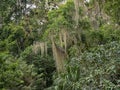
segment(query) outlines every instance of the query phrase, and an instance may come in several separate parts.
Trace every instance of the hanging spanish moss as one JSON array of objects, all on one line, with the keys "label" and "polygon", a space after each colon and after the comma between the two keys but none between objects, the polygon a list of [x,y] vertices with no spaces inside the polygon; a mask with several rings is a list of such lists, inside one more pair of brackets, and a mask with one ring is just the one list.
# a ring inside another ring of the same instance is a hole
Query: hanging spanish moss
[{"label": "hanging spanish moss", "polygon": [[47,53],[48,49],[47,51],[48,46],[47,48],[47,42],[45,42],[44,45],[45,50],[45,54],[47,57]]},{"label": "hanging spanish moss", "polygon": [[33,45],[33,52],[36,54],[41,53],[41,56],[45,56],[46,55],[47,57],[47,43],[45,42],[35,42]]},{"label": "hanging spanish moss", "polygon": [[63,47],[63,43],[62,34],[60,31],[59,36],[59,38],[61,47]]},{"label": "hanging spanish moss", "polygon": [[64,29],[63,34],[63,38],[65,51],[67,54],[67,33]]},{"label": "hanging spanish moss", "polygon": [[45,51],[45,47],[43,42],[40,42],[42,43],[38,43],[40,44],[41,56],[43,56]]},{"label": "hanging spanish moss", "polygon": [[65,62],[66,57],[67,59],[67,54],[66,54],[64,49],[60,47],[59,47],[56,45],[54,40],[53,37],[51,37],[52,45],[53,56],[55,60],[56,64],[56,66],[58,73],[66,71],[65,70],[65,66],[64,68]]},{"label": "hanging spanish moss", "polygon": [[39,42],[35,42],[32,47],[32,51],[36,54],[38,53],[40,49],[39,44]]},{"label": "hanging spanish moss", "polygon": [[75,10],[75,18],[76,26],[78,26],[79,18],[79,0],[74,0]]},{"label": "hanging spanish moss", "polygon": [[64,48],[66,53],[67,53],[67,42],[68,44],[67,40],[68,42],[70,38],[69,39],[69,34],[67,30],[61,30],[61,32],[59,32],[59,36],[61,47]]}]

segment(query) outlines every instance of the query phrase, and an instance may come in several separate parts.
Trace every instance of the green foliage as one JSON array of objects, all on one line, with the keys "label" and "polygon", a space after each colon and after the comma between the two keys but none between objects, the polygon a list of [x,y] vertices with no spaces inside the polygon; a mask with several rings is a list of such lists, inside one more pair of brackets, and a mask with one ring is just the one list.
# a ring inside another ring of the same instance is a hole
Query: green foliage
[{"label": "green foliage", "polygon": [[102,45],[112,41],[119,41],[120,40],[120,36],[119,35],[120,31],[119,28],[115,28],[114,25],[103,25],[105,26],[101,26],[99,30],[91,30],[83,31],[82,34],[82,40],[84,44],[85,42],[85,45],[87,48],[92,47],[99,45]]},{"label": "green foliage", "polygon": [[[78,26],[76,29],[74,18],[75,20],[75,8],[73,0],[67,0],[67,2],[63,4],[60,2],[65,0],[0,0],[0,90],[85,90],[115,90],[119,90],[120,86],[120,45],[120,15],[119,11],[120,7],[120,0],[103,0],[103,2],[100,0],[91,0],[83,5],[79,6],[79,18],[78,22],[79,22]],[[55,36],[55,43],[57,43],[58,47],[61,42],[59,40],[59,35],[61,30],[65,30],[69,34],[67,37],[67,53],[69,57],[69,60],[66,64],[66,72],[58,74],[56,72],[55,66],[52,53],[52,48],[51,43],[49,37],[51,33]],[[39,51],[36,55],[33,51],[33,42],[37,41],[39,42],[43,41],[47,42],[48,46],[48,53],[46,56],[42,56]],[[100,24],[96,31],[92,26],[92,20]],[[109,19],[105,21],[104,18],[111,18],[113,22]],[[37,8],[31,8],[33,4]],[[84,15],[88,13],[96,15]],[[30,7],[26,7],[29,3]]]},{"label": "green foliage", "polygon": [[52,29],[53,30],[60,31],[60,28],[68,28],[72,26],[73,22],[72,16],[74,11],[74,6],[73,2],[70,1],[68,2],[64,5],[61,5],[59,8],[59,9],[52,11],[48,12],[48,16],[49,22],[50,24],[48,26],[50,30]]},{"label": "green foliage", "polygon": [[33,83],[33,88],[31,89],[36,90],[42,90],[47,87],[51,85],[53,83],[52,76],[55,69],[55,65],[52,57],[48,54],[48,56],[41,56],[40,53],[36,54],[32,51],[32,46],[28,47],[21,53],[20,58],[21,59],[27,62],[27,64],[33,64],[35,66],[35,70],[37,74],[36,77],[36,79]]},{"label": "green foliage", "polygon": [[36,74],[38,74],[35,71],[35,69],[33,65],[27,65],[26,62],[22,61],[24,60],[19,60],[15,58],[9,54],[5,53],[0,53],[0,89],[5,90],[11,89],[14,90],[25,90],[22,88],[26,88],[24,87],[28,88],[28,87],[32,88],[31,85],[34,82]]},{"label": "green foliage", "polygon": [[105,45],[98,46],[97,48],[94,48],[88,52],[87,51],[82,54],[81,56],[73,58],[69,61],[69,65],[68,63],[66,67],[66,72],[59,75],[55,78],[53,87],[52,87],[47,90],[75,90],[92,89],[92,90],[95,89],[95,90],[98,89],[102,90],[113,89],[117,90],[119,89],[120,71],[119,72],[120,66],[119,68],[120,62],[120,55],[119,57],[120,51],[119,53],[120,45],[119,47],[120,42],[112,42]]},{"label": "green foliage", "polygon": [[119,3],[120,5],[120,0],[113,0],[115,1],[110,0],[106,0],[105,4],[104,5],[105,12],[112,17],[113,20],[119,25],[120,25],[120,16],[119,9],[120,11],[120,7]]},{"label": "green foliage", "polygon": [[83,18],[79,20],[79,28],[85,30],[90,30],[91,29],[90,22],[88,18]]},{"label": "green foliage", "polygon": [[[2,41],[1,40],[1,45],[7,45],[5,46],[6,48],[4,50],[8,50],[10,52],[14,55],[18,54],[19,53],[23,50],[28,46],[31,44],[32,44],[33,41],[31,40],[34,38],[31,34],[31,33],[26,31],[23,25],[17,25],[14,23],[10,23],[9,25],[5,25],[2,29],[1,33],[0,34],[0,38]],[[1,49],[3,50],[3,48]]]},{"label": "green foliage", "polygon": [[20,68],[19,61],[18,60],[14,60],[16,59],[10,55],[6,53],[2,53],[2,55],[0,52],[0,89],[5,89],[6,90],[11,88],[12,89],[16,87],[18,85],[22,83],[23,83],[23,79],[22,81],[21,79],[23,75],[22,74],[22,70],[18,69]]}]

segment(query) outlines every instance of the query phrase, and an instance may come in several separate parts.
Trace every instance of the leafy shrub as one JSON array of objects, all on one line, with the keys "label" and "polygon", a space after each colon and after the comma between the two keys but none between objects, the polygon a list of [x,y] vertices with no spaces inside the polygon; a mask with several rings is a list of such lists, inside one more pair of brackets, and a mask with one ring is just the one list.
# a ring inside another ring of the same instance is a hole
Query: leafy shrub
[{"label": "leafy shrub", "polygon": [[26,87],[30,87],[31,83],[33,83],[34,79],[34,78],[36,75],[36,73],[34,69],[35,69],[33,65],[27,65],[25,61],[18,59],[17,59],[8,53],[0,53],[0,90],[9,90],[7,89],[14,90],[25,90],[22,88]]},{"label": "leafy shrub", "polygon": [[32,50],[32,46],[27,47],[22,53],[21,52],[20,59],[21,59],[27,62],[28,66],[29,65],[33,64],[35,67],[35,72],[37,73],[36,78],[32,85],[32,89],[35,90],[43,90],[45,88],[50,86],[53,82],[52,77],[53,73],[55,70],[55,66],[53,58],[49,54],[46,56],[41,56],[41,54],[39,53],[35,54]]},{"label": "leafy shrub", "polygon": [[54,84],[52,87],[48,88],[48,90],[77,90],[90,89],[94,90],[98,89],[101,90],[105,90],[112,89],[119,90],[120,78],[120,45],[119,47],[120,42],[114,42],[116,41],[109,43],[105,45],[101,45],[97,47],[83,53],[82,54],[81,56],[73,58],[70,60],[69,64],[66,65],[66,73],[63,73],[55,77]]}]

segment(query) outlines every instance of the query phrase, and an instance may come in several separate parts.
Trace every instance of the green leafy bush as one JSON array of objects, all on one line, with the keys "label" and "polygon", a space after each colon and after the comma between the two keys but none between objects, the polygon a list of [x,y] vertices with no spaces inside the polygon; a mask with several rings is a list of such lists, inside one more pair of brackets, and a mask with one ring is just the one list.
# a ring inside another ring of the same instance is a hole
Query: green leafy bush
[{"label": "green leafy bush", "polygon": [[14,57],[8,53],[0,53],[0,90],[9,90],[7,89],[14,90],[25,90],[22,88],[26,87],[30,87],[30,86],[33,82],[34,80],[35,75],[36,77],[36,71],[35,73],[34,66],[32,65],[27,65],[25,61],[18,59]]},{"label": "green leafy bush", "polygon": [[45,88],[50,86],[50,84],[51,86],[53,82],[52,77],[53,73],[55,70],[55,66],[53,58],[49,54],[46,56],[41,56],[41,54],[39,53],[35,54],[32,49],[32,46],[31,46],[29,47],[28,47],[21,53],[20,58],[21,59],[27,62],[28,66],[29,65],[33,64],[35,67],[35,72],[37,73],[36,78],[32,85],[32,89],[35,90],[43,90]]},{"label": "green leafy bush", "polygon": [[119,83],[120,77],[120,57],[120,45],[119,47],[120,42],[114,42],[116,41],[109,43],[105,45],[101,45],[97,47],[92,49],[89,51],[85,51],[81,56],[73,58],[68,62],[70,63],[66,65],[66,72],[59,75],[54,78],[54,85],[50,88],[47,90],[77,90],[90,89],[94,90],[98,89],[101,90],[105,90],[112,89],[119,90],[120,86],[119,88],[120,81]]}]

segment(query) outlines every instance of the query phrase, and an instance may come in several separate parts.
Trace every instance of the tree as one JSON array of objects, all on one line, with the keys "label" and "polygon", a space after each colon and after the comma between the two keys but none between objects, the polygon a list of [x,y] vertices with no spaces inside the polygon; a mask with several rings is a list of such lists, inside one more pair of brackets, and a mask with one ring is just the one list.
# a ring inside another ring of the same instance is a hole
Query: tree
[{"label": "tree", "polygon": [[104,7],[106,8],[104,9],[106,13],[112,17],[113,21],[115,21],[119,26],[120,24],[120,12],[119,14],[120,5],[119,7],[120,1],[119,0],[115,0],[113,1],[109,0],[105,0]]}]

